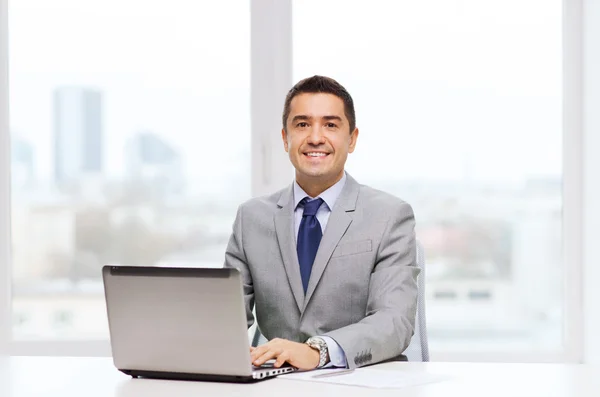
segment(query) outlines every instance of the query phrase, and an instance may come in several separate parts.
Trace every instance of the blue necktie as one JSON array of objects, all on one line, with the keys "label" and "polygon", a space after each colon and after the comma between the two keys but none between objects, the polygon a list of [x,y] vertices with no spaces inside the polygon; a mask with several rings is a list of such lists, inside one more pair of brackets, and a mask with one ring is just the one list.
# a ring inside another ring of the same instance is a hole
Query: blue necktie
[{"label": "blue necktie", "polygon": [[321,240],[322,234],[321,226],[316,216],[318,210],[324,199],[320,198],[310,201],[307,196],[299,203],[304,205],[303,214],[299,229],[297,243],[297,251],[303,287],[306,293],[311,272],[314,260]]}]

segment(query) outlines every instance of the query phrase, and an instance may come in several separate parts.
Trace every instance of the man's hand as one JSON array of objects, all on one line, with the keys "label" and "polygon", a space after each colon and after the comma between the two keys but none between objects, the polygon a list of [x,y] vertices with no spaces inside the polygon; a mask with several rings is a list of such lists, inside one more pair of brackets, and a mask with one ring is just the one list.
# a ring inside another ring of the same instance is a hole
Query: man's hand
[{"label": "man's hand", "polygon": [[298,369],[307,370],[315,369],[318,365],[319,361],[319,352],[306,344],[294,342],[283,339],[276,338],[263,345],[251,349],[251,360],[253,365],[259,366],[271,359],[277,359],[274,365],[277,369],[287,362]]}]

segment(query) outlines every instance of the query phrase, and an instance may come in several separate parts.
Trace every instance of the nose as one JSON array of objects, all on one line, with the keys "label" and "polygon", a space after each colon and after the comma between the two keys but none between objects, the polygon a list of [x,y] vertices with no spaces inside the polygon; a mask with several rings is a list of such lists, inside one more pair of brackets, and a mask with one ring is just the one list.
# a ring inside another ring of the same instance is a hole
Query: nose
[{"label": "nose", "polygon": [[320,127],[320,126],[315,124],[310,131],[310,133],[306,142],[312,145],[319,145],[325,143],[324,135]]}]

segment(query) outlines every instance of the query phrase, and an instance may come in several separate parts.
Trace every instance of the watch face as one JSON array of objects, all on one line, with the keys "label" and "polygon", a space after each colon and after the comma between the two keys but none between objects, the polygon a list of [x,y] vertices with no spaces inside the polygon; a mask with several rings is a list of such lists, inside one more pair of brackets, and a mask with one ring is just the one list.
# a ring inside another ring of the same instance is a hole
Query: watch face
[{"label": "watch face", "polygon": [[316,341],[311,341],[308,345],[314,349],[321,350],[321,346],[322,347],[324,346],[320,343]]},{"label": "watch face", "polygon": [[326,343],[323,339],[315,337],[314,338],[310,338],[307,342],[307,344],[313,348],[318,350],[319,352],[320,358],[319,362],[318,367],[322,367],[326,364],[327,352],[327,345]]}]

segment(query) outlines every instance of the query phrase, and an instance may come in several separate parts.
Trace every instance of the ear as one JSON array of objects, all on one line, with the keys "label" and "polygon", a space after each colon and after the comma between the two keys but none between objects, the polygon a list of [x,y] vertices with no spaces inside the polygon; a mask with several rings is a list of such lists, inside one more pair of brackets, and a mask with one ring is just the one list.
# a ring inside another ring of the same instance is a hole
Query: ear
[{"label": "ear", "polygon": [[359,133],[359,132],[358,128],[355,128],[353,132],[350,135],[350,143],[349,147],[348,152],[351,153],[354,151]]},{"label": "ear", "polygon": [[284,149],[287,153],[288,151],[288,147],[287,134],[285,130],[286,129],[282,129],[281,131],[283,143],[284,145]]}]

